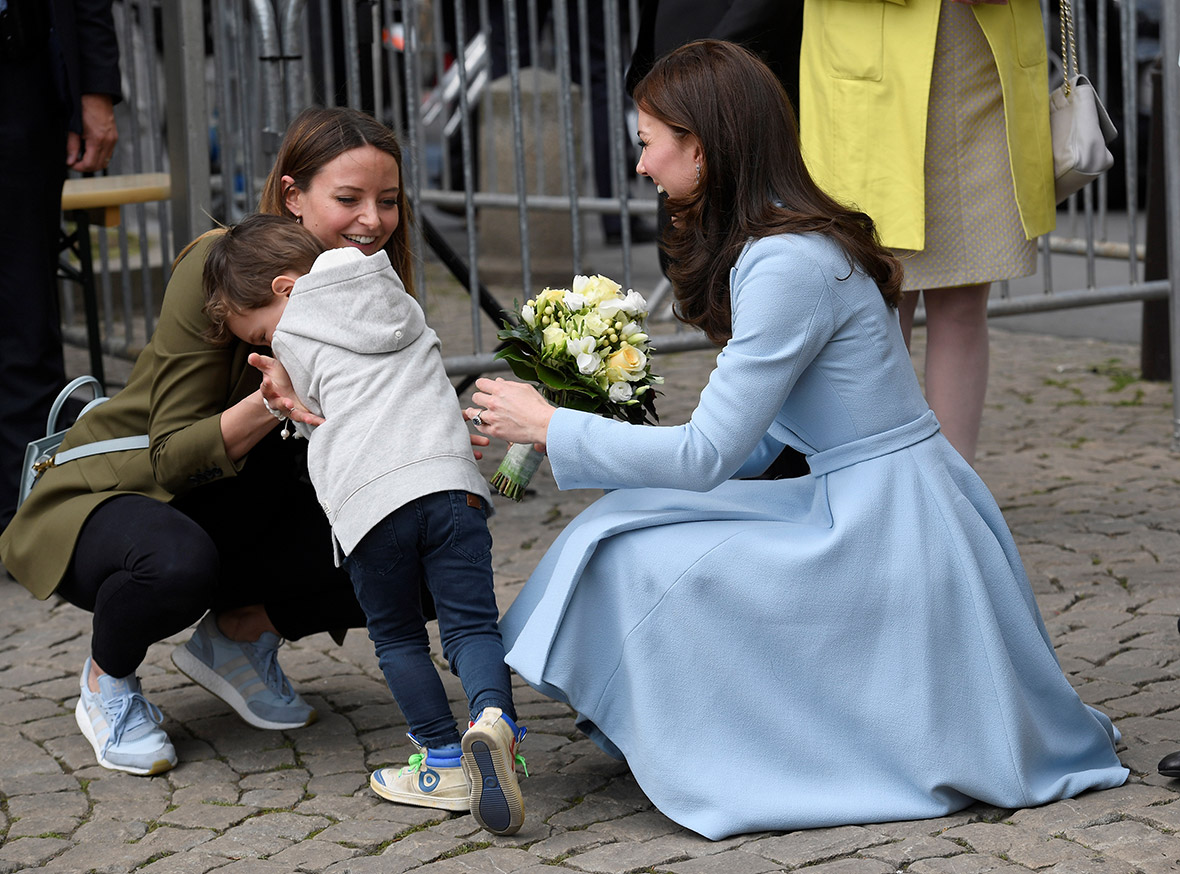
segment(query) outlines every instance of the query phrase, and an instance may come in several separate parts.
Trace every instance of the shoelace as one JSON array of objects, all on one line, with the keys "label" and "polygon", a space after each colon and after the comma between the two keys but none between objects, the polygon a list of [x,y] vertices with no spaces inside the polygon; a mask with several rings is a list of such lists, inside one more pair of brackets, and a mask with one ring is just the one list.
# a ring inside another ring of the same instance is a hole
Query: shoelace
[{"label": "shoelace", "polygon": [[265,684],[281,699],[285,702],[294,701],[295,693],[279,664],[277,658],[278,646],[273,648],[254,642],[248,644],[258,656],[262,663],[260,674]]},{"label": "shoelace", "polygon": [[401,769],[400,774],[413,773],[418,771],[423,765],[426,759],[426,753],[415,753],[409,757],[407,766]]},{"label": "shoelace", "polygon": [[[409,756],[407,766],[401,769],[399,774],[413,773],[419,771],[424,765],[426,758],[426,753],[416,753]],[[514,758],[515,764],[522,768],[525,776],[529,777],[526,760],[520,753],[515,753]]]},{"label": "shoelace", "polygon": [[113,700],[100,702],[110,730],[109,736],[103,748],[103,756],[114,745],[120,742],[125,733],[149,722],[159,726],[163,719],[161,711],[141,694],[136,692],[120,696]]}]

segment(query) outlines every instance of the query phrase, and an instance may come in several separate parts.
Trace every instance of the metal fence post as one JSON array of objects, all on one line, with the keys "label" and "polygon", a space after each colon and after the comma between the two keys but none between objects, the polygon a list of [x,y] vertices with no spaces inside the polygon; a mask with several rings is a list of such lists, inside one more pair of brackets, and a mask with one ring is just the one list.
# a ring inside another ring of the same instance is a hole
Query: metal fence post
[{"label": "metal fence post", "polygon": [[[1167,255],[1167,234],[1169,223],[1165,207],[1167,170],[1164,158],[1164,119],[1160,59],[1156,60],[1150,71],[1152,87],[1152,104],[1148,168],[1148,185],[1146,209],[1146,244],[1143,268],[1145,281],[1164,279],[1168,276]],[[1144,300],[1141,321],[1140,367],[1144,379],[1156,381],[1168,380],[1171,376],[1169,302],[1167,298]]]},{"label": "metal fence post", "polygon": [[[1163,2],[1161,28],[1163,64],[1163,95],[1165,111],[1164,146],[1166,173],[1166,207],[1168,214],[1174,218],[1180,215],[1180,10],[1175,2]],[[1168,227],[1168,254],[1170,287],[1173,400],[1173,451],[1180,451],[1180,354],[1176,354],[1180,343],[1180,221],[1173,220]]]},{"label": "metal fence post", "polygon": [[170,168],[172,176],[173,235],[175,251],[179,251],[198,234],[212,226],[209,216],[212,206],[210,178],[208,111],[205,87],[204,23],[201,0],[173,0],[162,5],[162,15],[166,93],[166,119]]}]

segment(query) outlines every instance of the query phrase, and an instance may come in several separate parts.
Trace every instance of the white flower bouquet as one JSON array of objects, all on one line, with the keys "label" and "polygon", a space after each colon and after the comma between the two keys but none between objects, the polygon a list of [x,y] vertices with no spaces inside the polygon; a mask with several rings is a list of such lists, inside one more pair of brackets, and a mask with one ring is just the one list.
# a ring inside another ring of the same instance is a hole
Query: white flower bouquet
[{"label": "white flower bouquet", "polygon": [[[651,373],[651,351],[644,326],[648,312],[643,296],[603,276],[575,276],[571,289],[545,289],[519,309],[519,324],[507,324],[497,335],[504,345],[495,358],[507,360],[517,377],[535,383],[545,398],[555,405],[594,413],[635,424],[655,424],[658,420],[654,406],[655,386],[663,383],[663,378]],[[501,494],[519,502],[542,456],[530,446],[515,444],[509,450],[491,482]]]}]

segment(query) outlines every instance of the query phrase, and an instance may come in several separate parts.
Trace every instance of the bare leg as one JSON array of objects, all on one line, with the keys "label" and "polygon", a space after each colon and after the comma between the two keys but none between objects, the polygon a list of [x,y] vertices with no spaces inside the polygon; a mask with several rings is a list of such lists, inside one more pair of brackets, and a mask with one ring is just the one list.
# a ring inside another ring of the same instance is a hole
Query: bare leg
[{"label": "bare leg", "polygon": [[988,378],[989,348],[986,312],[989,283],[924,292],[927,321],[927,341],[925,365],[925,388],[927,400],[940,421],[943,433],[970,465],[974,462]]},{"label": "bare leg", "polygon": [[921,292],[917,291],[903,293],[901,301],[898,308],[901,328],[907,351],[910,347],[914,317],[919,296]]},{"label": "bare leg", "polygon": [[217,615],[217,627],[227,639],[239,642],[253,642],[258,640],[263,632],[270,632],[278,636],[282,636],[271,622],[264,607],[258,604],[228,610]]},{"label": "bare leg", "polygon": [[[262,605],[251,605],[246,607],[236,608],[217,615],[217,624],[220,631],[230,640],[253,642],[258,640],[265,630],[280,636]],[[98,678],[108,673],[92,659],[88,680],[88,686],[91,692],[98,692]]]}]

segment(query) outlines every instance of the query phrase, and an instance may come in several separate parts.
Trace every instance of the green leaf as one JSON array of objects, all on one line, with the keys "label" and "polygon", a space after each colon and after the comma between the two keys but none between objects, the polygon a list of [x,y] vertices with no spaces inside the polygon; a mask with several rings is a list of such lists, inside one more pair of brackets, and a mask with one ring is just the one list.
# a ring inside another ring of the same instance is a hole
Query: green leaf
[{"label": "green leaf", "polygon": [[539,381],[536,368],[528,362],[520,359],[505,356],[514,375],[523,380],[534,383]]}]

